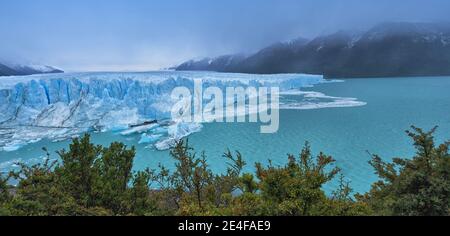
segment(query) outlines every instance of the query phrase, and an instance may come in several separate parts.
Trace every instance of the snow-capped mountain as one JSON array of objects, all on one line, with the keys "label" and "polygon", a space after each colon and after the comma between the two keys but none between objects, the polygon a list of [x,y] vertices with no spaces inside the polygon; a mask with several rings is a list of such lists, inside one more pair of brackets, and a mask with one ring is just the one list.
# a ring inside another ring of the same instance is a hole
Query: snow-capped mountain
[{"label": "snow-capped mountain", "polygon": [[24,65],[20,64],[8,63],[0,62],[0,76],[4,76],[23,75],[42,74],[49,73],[63,73],[63,71],[54,67],[45,65]]},{"label": "snow-capped mountain", "polygon": [[224,64],[222,57],[214,59],[208,59],[209,64],[202,61],[183,63],[175,69],[180,70],[205,70],[225,72],[264,73],[299,73],[322,74],[328,77],[362,77],[450,75],[450,24],[440,23],[382,23],[364,32],[356,32],[340,31],[331,35],[321,36],[311,40],[300,40],[295,43],[279,43],[263,49],[252,55],[235,59],[232,63]]}]

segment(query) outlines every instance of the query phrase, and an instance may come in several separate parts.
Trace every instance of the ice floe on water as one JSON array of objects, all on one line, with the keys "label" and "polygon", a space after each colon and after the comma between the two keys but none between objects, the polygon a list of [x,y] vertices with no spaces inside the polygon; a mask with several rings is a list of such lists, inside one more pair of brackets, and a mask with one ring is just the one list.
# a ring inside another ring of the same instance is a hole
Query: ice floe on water
[{"label": "ice floe on water", "polygon": [[0,151],[14,151],[29,143],[36,142],[45,139],[56,141],[64,140],[75,137],[85,132],[97,132],[116,131],[125,136],[136,133],[141,134],[140,143],[147,144],[159,150],[168,149],[178,140],[201,130],[202,125],[195,123],[175,122],[170,120],[170,110],[175,101],[170,97],[172,89],[179,86],[194,88],[194,79],[201,79],[204,87],[213,86],[223,89],[227,87],[269,87],[274,86],[279,87],[282,92],[282,96],[289,95],[299,98],[282,101],[280,109],[313,109],[331,107],[339,107],[360,106],[366,104],[354,98],[331,97],[321,93],[300,91],[300,89],[322,83],[342,81],[324,81],[323,76],[315,75],[293,74],[263,75],[205,72],[177,72],[163,71],[161,72],[133,73],[75,73],[4,77],[0,78]]},{"label": "ice floe on water", "polygon": [[146,133],[142,134],[140,139],[138,143],[141,144],[155,143],[157,141],[164,135],[160,134],[149,134]]},{"label": "ice floe on water", "polygon": [[282,98],[280,104],[280,109],[290,109],[305,110],[312,109],[331,108],[348,107],[363,106],[367,104],[366,102],[358,101],[358,98],[344,97],[339,97],[329,96],[319,92],[309,91],[292,90],[288,90],[280,93],[281,96],[285,95],[294,96],[298,96],[300,99],[291,99],[284,103]]},{"label": "ice floe on water", "polygon": [[119,133],[122,135],[130,135],[136,133],[142,133],[147,132],[147,131],[152,129],[153,128],[158,127],[158,124],[154,123],[152,124],[146,124],[138,126],[132,127],[121,132]]}]

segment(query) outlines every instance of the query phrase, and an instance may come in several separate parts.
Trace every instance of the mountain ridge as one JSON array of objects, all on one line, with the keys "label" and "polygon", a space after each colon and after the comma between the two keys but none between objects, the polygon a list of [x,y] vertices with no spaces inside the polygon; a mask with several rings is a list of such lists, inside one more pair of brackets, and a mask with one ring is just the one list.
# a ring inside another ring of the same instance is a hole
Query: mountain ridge
[{"label": "mountain ridge", "polygon": [[[210,58],[199,61],[189,61],[181,64],[174,69],[179,70],[198,70],[227,72],[265,74],[288,73],[300,73],[321,74],[329,78],[382,77],[415,76],[435,76],[450,75],[450,24],[444,23],[423,23],[390,22],[379,24],[364,32],[339,31],[333,34],[320,36],[308,41],[302,40],[297,44],[285,43],[278,43],[262,49],[252,55],[236,57],[240,54],[222,56],[217,58]],[[233,58],[233,63],[223,64],[224,59]]]},{"label": "mountain ridge", "polygon": [[29,75],[36,74],[57,73],[64,73],[64,71],[51,66],[43,65],[28,65],[16,64],[12,64],[1,62],[0,63],[0,76],[12,76]]}]

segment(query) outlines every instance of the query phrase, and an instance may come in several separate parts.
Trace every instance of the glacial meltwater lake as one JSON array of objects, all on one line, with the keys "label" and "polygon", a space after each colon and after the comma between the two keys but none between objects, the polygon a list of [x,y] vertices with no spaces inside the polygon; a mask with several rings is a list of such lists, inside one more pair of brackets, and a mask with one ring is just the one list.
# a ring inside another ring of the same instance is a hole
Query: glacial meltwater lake
[{"label": "glacial meltwater lake", "polygon": [[[337,159],[336,165],[341,168],[347,180],[351,180],[351,187],[357,192],[369,191],[370,186],[377,178],[368,162],[371,158],[368,152],[379,155],[386,160],[396,157],[411,157],[415,152],[405,132],[412,124],[427,130],[438,124],[435,141],[439,143],[450,139],[450,77],[415,77],[413,78],[380,78],[348,79],[338,83],[323,83],[301,90],[319,92],[330,96],[355,98],[368,104],[362,106],[313,109],[280,110],[280,128],[276,134],[261,134],[259,123],[204,123],[201,131],[188,136],[189,142],[197,152],[205,151],[210,167],[217,172],[226,170],[226,162],[222,155],[227,149],[240,151],[247,163],[246,171],[253,171],[255,162],[267,163],[268,158],[275,164],[284,165],[287,161],[287,153],[298,154],[306,141],[310,142],[313,151],[316,155],[321,151]],[[94,143],[107,145],[113,141],[120,141],[130,146],[136,146],[137,154],[133,169],[157,168],[159,163],[172,168],[174,163],[167,150],[163,151],[147,148],[147,144],[138,144],[141,134],[124,136],[116,132],[109,131],[104,133],[92,133]],[[22,162],[32,164],[42,161],[45,155],[41,148],[46,147],[50,152],[52,158],[57,158],[56,150],[68,147],[69,141],[55,142],[44,140],[24,146],[16,151],[0,151],[0,172],[5,172],[18,167],[13,163]],[[327,193],[336,188],[336,181],[326,186]]]}]

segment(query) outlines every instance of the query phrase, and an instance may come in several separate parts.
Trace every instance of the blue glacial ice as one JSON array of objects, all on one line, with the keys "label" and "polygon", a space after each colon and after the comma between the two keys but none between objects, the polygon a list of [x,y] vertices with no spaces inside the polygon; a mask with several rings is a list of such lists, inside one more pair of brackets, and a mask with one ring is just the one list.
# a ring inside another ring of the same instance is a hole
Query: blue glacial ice
[{"label": "blue glacial ice", "polygon": [[[175,141],[201,129],[201,124],[191,123],[183,123],[170,121],[170,109],[174,103],[170,96],[172,89],[178,86],[193,88],[194,79],[202,79],[204,86],[215,86],[221,88],[232,86],[247,86],[262,87],[278,86],[282,92],[288,95],[298,94],[304,96],[306,101],[293,103],[281,104],[281,109],[310,109],[330,107],[361,106],[365,104],[353,98],[344,98],[330,97],[323,94],[311,92],[303,92],[299,89],[330,81],[323,80],[323,76],[296,74],[261,75],[203,72],[177,72],[164,71],[160,72],[132,73],[78,73],[4,77],[0,78],[0,151],[13,151],[28,143],[35,142],[44,139],[48,139],[56,141],[63,140],[91,131],[121,131],[122,136],[134,133],[142,133],[141,142],[146,143],[152,143],[155,148],[162,150],[169,148]],[[128,128],[133,124],[139,124],[149,120],[165,121],[163,123],[147,125],[133,128]],[[327,98],[326,102],[315,101],[320,98]]]}]

